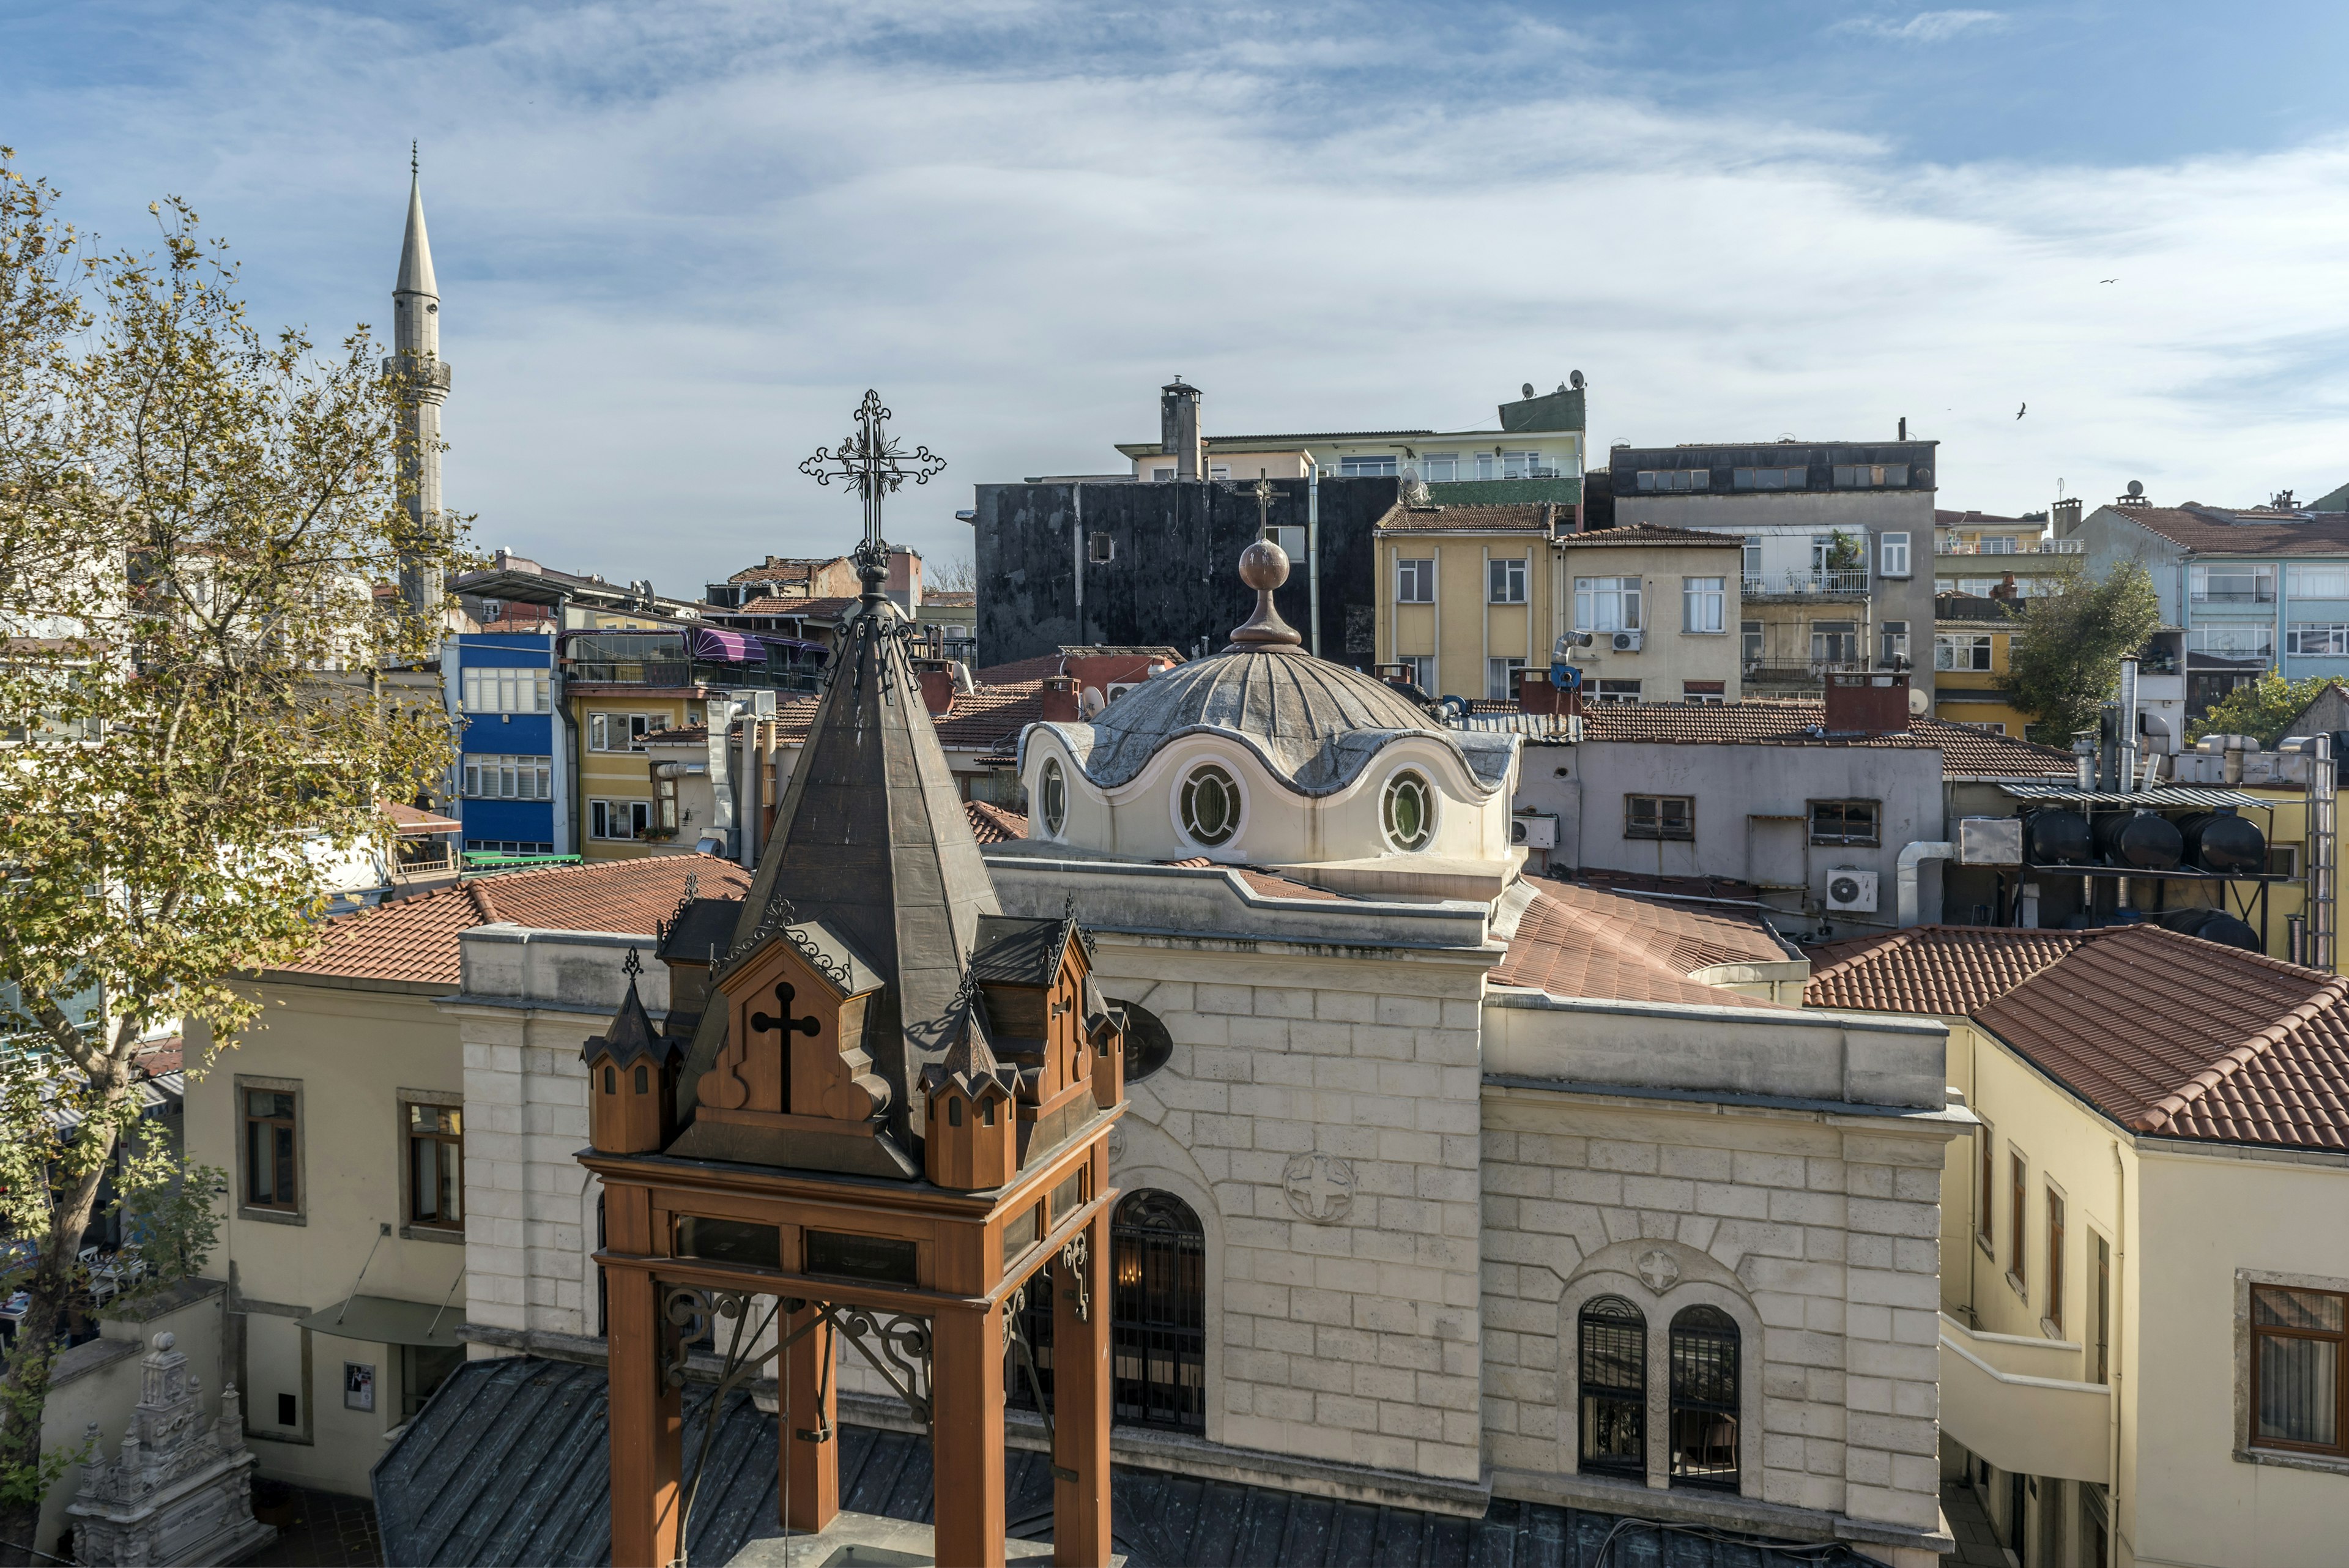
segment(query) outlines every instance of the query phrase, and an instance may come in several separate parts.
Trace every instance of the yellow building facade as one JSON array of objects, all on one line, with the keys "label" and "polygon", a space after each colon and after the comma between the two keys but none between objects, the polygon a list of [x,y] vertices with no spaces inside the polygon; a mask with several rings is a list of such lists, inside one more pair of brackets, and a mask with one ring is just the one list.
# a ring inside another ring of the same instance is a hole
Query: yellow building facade
[{"label": "yellow building facade", "polygon": [[2000,688],[2008,670],[2015,618],[2004,602],[1951,591],[1935,595],[1936,616],[1930,652],[1935,718],[2022,739],[2032,718],[2014,707]]}]

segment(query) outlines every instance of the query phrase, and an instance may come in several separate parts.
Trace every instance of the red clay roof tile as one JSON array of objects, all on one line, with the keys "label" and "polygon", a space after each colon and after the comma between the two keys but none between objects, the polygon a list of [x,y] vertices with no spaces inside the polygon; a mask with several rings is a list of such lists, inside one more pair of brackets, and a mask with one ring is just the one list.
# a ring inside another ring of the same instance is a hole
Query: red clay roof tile
[{"label": "red clay roof tile", "polygon": [[1781,1005],[1689,978],[1696,971],[1723,963],[1785,961],[1790,956],[1754,919],[1654,901],[1575,885],[1543,887],[1523,914],[1505,960],[1488,975],[1493,983],[1537,990],[1558,996],[1704,1005],[1773,1008]]}]

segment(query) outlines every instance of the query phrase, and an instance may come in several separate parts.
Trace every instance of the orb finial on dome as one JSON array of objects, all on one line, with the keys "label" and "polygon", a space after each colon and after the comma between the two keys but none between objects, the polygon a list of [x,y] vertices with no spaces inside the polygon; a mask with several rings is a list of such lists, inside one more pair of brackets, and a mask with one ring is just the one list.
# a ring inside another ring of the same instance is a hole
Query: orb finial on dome
[{"label": "orb finial on dome", "polygon": [[1272,591],[1286,583],[1290,565],[1285,551],[1271,539],[1260,537],[1246,547],[1238,559],[1239,575],[1245,584],[1257,592],[1257,605],[1249,618],[1232,632],[1226,650],[1301,651],[1301,635],[1282,619],[1273,603]]}]

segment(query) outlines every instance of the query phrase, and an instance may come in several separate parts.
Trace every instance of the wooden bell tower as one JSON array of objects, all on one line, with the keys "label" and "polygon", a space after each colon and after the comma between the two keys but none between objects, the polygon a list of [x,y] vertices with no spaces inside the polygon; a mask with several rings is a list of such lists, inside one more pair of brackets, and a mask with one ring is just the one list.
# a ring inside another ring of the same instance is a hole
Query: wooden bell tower
[{"label": "wooden bell tower", "polygon": [[[1123,1111],[1122,1019],[1089,980],[1090,943],[1074,918],[1013,919],[1002,916],[907,657],[911,628],[881,590],[886,559],[870,493],[864,598],[844,628],[814,721],[727,949],[715,959],[689,1049],[655,1119],[601,1121],[582,1162],[603,1180],[605,1207],[613,1561],[616,1568],[669,1568],[690,1536],[690,1478],[709,1458],[683,1445],[688,1344],[711,1328],[723,1360],[718,1399],[756,1376],[773,1376],[780,1393],[781,1522],[794,1534],[823,1530],[840,1506],[833,1374],[840,1356],[854,1354],[886,1378],[932,1434],[936,1561],[987,1568],[1005,1560],[1004,1394],[1025,1295],[1049,1264],[1054,1282],[1054,1562],[1104,1568],[1111,1548],[1108,1132]],[[870,395],[843,459],[866,478],[897,460]],[[617,1019],[590,1072],[620,1068]]]}]

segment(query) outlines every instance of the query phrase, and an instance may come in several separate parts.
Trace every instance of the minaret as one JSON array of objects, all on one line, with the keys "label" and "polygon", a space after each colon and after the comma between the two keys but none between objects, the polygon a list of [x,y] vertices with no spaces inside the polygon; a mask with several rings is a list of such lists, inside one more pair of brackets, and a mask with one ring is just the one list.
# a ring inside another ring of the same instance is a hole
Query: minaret
[{"label": "minaret", "polygon": [[[442,510],[440,409],[450,385],[450,368],[439,355],[439,300],[420,194],[420,178],[412,144],[410,193],[404,240],[394,292],[393,358],[385,361],[386,373],[403,376],[410,389],[403,422],[403,442],[413,489],[405,504],[419,531]],[[403,599],[414,612],[437,624],[440,620],[445,587],[439,566],[409,560],[402,563],[400,586]]]}]

